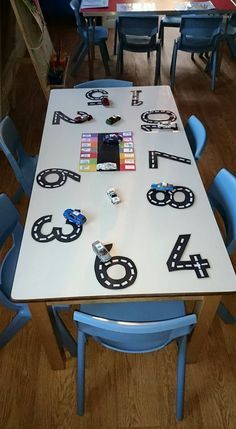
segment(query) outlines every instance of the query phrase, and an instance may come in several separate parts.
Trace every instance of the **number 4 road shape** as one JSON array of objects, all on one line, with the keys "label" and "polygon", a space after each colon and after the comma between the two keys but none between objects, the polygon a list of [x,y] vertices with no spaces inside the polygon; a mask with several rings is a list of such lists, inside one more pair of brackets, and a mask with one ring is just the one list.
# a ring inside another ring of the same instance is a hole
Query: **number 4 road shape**
[{"label": "number 4 road shape", "polygon": [[167,266],[169,271],[186,270],[194,270],[198,278],[204,278],[209,277],[207,269],[211,267],[207,259],[202,259],[200,254],[189,255],[190,259],[185,261],[181,259],[189,240],[191,234],[186,234],[184,235],[179,235],[179,236],[169,257],[167,261]]}]

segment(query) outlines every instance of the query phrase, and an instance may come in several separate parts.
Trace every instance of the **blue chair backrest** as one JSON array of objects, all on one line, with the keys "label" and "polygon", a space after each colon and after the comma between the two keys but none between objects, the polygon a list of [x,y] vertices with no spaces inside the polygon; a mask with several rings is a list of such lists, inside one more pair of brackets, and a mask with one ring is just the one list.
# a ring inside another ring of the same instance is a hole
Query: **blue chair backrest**
[{"label": "blue chair backrest", "polygon": [[5,255],[3,259],[0,263],[0,287],[2,292],[9,298],[10,298],[12,286],[13,281],[21,243],[23,232],[23,228],[19,221],[19,214],[12,203],[10,199],[4,194],[0,194],[0,246],[2,247],[6,241],[11,235],[13,242],[10,248]]},{"label": "blue chair backrest", "polygon": [[206,129],[202,123],[196,116],[192,115],[191,115],[188,120],[185,127],[185,131],[190,145],[195,159],[199,160],[206,145],[207,135]]},{"label": "blue chair backrest", "polygon": [[158,16],[129,16],[119,16],[117,21],[119,38],[122,42],[124,47],[129,44],[134,45],[149,45],[155,49],[156,43],[156,36],[158,32]]},{"label": "blue chair backrest", "polygon": [[236,249],[236,177],[226,169],[221,169],[218,173],[214,179],[212,184],[208,190],[208,195],[213,208],[217,210],[221,216],[224,222],[226,231],[226,238],[225,242],[229,254],[233,254]]},{"label": "blue chair backrest", "polygon": [[214,49],[218,40],[219,36],[222,32],[222,16],[196,15],[183,15],[181,20],[180,31],[181,32],[179,49],[190,49],[197,52],[202,49],[206,51]]},{"label": "blue chair backrest", "polygon": [[139,323],[135,322],[116,321],[95,316],[76,311],[74,313],[74,320],[78,325],[78,329],[86,334],[91,336],[105,347],[121,352],[136,353],[143,353],[161,349],[176,338],[187,335],[191,332],[192,328],[196,322],[196,315],[193,314],[164,321]]},{"label": "blue chair backrest", "polygon": [[74,88],[100,88],[119,87],[131,87],[133,86],[133,82],[121,80],[113,79],[97,79],[99,80],[94,80],[81,83],[74,86]]},{"label": "blue chair backrest", "polygon": [[8,159],[16,175],[18,181],[20,181],[22,176],[21,166],[23,165],[28,156],[25,151],[21,142],[19,134],[13,122],[9,116],[6,116],[0,123],[0,147]]},{"label": "blue chair backrest", "polygon": [[75,15],[76,20],[77,30],[81,37],[84,39],[84,29],[85,29],[83,16],[80,12],[80,9],[82,0],[71,0],[70,2],[70,6],[73,11]]}]

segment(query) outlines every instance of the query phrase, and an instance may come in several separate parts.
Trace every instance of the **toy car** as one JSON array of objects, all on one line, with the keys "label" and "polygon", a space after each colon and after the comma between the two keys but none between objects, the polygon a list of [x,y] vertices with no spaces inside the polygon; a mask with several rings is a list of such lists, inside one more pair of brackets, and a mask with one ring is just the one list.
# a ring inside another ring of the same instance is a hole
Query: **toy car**
[{"label": "toy car", "polygon": [[106,171],[117,170],[117,164],[112,162],[103,162],[105,163],[101,163],[97,164],[97,168],[96,166],[97,171]]},{"label": "toy car", "polygon": [[107,106],[111,105],[110,104],[110,102],[107,96],[103,96],[101,99],[101,101],[102,105]]},{"label": "toy car", "polygon": [[103,262],[106,262],[110,260],[111,258],[111,256],[105,246],[99,241],[95,241],[92,245],[93,250],[98,258]]},{"label": "toy car", "polygon": [[112,188],[108,190],[107,189],[107,194],[113,204],[117,204],[120,203],[120,199],[115,191],[115,190],[116,189]]},{"label": "toy car", "polygon": [[74,118],[74,121],[77,123],[82,123],[87,121],[91,121],[89,120],[93,119],[92,115],[84,113],[85,114],[79,114],[79,112],[77,112],[78,114],[78,116]]},{"label": "toy car", "polygon": [[71,209],[69,208],[64,211],[63,215],[69,222],[74,223],[79,226],[84,224],[87,220],[85,216],[81,213],[80,209]]},{"label": "toy car", "polygon": [[152,183],[151,185],[151,189],[153,189],[159,191],[168,191],[168,190],[170,191],[174,189],[174,185],[166,183],[167,182],[161,182],[159,183]]},{"label": "toy car", "polygon": [[106,134],[103,139],[103,143],[110,145],[118,145],[123,139],[123,138],[120,134],[116,133],[112,133],[110,134]]},{"label": "toy car", "polygon": [[121,116],[119,115],[114,115],[110,117],[106,120],[106,122],[107,124],[112,125],[117,122],[121,119]]}]

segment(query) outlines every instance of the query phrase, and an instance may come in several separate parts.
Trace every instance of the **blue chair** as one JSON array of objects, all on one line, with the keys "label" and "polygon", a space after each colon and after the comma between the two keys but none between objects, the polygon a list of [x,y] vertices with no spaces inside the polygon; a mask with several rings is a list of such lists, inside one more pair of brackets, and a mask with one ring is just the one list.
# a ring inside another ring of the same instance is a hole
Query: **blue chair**
[{"label": "blue chair", "polygon": [[3,152],[7,158],[15,174],[16,178],[20,185],[20,190],[16,193],[15,201],[23,190],[28,197],[30,197],[32,189],[38,158],[38,156],[30,157],[25,151],[23,146],[18,132],[12,120],[8,115],[0,123],[0,148]]},{"label": "blue chair", "polygon": [[225,37],[230,51],[233,58],[236,58],[236,13],[233,13],[227,24],[226,32]]},{"label": "blue chair", "polygon": [[[116,55],[117,53],[117,46],[118,30],[118,26],[119,18],[117,18],[115,22],[115,30],[114,37],[113,54]],[[135,12],[128,12],[128,15],[122,14],[122,16],[133,17],[139,17],[140,15],[139,13]],[[144,13],[143,15],[142,13],[142,18],[145,18],[150,16]],[[159,19],[159,15],[156,15],[152,14],[152,18],[154,16],[158,19]],[[148,50],[147,55],[147,57],[150,58],[150,53]]]},{"label": "blue chair", "polygon": [[157,85],[160,81],[161,52],[159,40],[157,40],[158,26],[158,16],[148,16],[144,17],[142,16],[118,16],[117,26],[119,39],[116,72],[117,78],[123,71],[123,63],[124,51],[143,53],[149,53],[156,50],[156,60],[154,84]]},{"label": "blue chair", "polygon": [[90,44],[92,44],[99,47],[100,51],[106,74],[106,75],[110,75],[110,70],[108,62],[109,60],[109,56],[107,48],[106,41],[108,37],[108,31],[105,27],[101,26],[94,26],[90,25],[86,28],[85,22],[81,13],[80,12],[81,0],[70,0],[70,6],[74,12],[77,26],[77,30],[80,36],[81,40],[78,50],[73,60],[76,61],[76,69],[81,65],[89,51]]},{"label": "blue chair", "polygon": [[186,315],[184,301],[164,301],[162,302],[141,302],[125,303],[80,305],[80,311],[74,311],[74,317],[78,330],[77,353],[78,358],[77,363],[77,410],[79,415],[83,415],[84,411],[85,369],[85,349],[87,336],[91,336],[105,347],[113,350],[128,353],[143,353],[152,352],[163,348],[172,341],[176,340],[178,347],[176,416],[177,420],[183,419],[184,388],[185,384],[185,368],[187,337],[196,323],[196,315]]},{"label": "blue chair", "polygon": [[133,82],[115,79],[97,79],[99,80],[94,80],[88,81],[75,85],[74,88],[102,88],[121,87],[131,87],[133,86]]},{"label": "blue chair", "polygon": [[[18,303],[11,301],[11,292],[23,233],[23,228],[19,221],[20,217],[18,212],[8,197],[4,194],[0,194],[0,239],[1,253],[3,253],[2,249],[10,236],[12,240],[11,248],[4,252],[6,253],[0,262],[0,302],[2,306],[17,313],[12,320],[0,334],[0,348],[3,348],[17,333],[31,318],[31,313],[27,304],[22,303]],[[49,306],[49,311],[53,317],[51,319],[57,336],[61,344],[69,351],[72,356],[76,356],[76,343],[65,326],[59,315],[59,312],[64,311],[68,311],[70,307],[65,305]]]},{"label": "blue chair", "polygon": [[162,47],[164,43],[164,29],[165,27],[174,28],[179,28],[181,23],[181,15],[178,16],[166,15],[161,18],[160,24],[158,37]]},{"label": "blue chair", "polygon": [[[235,252],[236,248],[236,177],[226,169],[221,169],[218,173],[214,179],[212,184],[208,190],[208,196],[213,209],[219,213],[224,223],[226,232],[225,245],[230,256]],[[218,308],[218,314],[221,319],[226,323],[236,323],[236,317],[234,317],[224,305],[222,302],[221,302]]]},{"label": "blue chair", "polygon": [[170,72],[171,88],[174,89],[177,55],[178,50],[187,52],[191,52],[193,60],[193,53],[199,53],[199,54],[211,52],[210,63],[210,69],[212,78],[211,81],[211,87],[213,91],[215,88],[217,71],[218,67],[218,49],[222,36],[222,16],[204,15],[182,15],[180,30],[180,37],[175,40],[173,50]]},{"label": "blue chair", "polygon": [[207,137],[206,129],[205,128],[201,121],[195,116],[191,115],[188,119],[185,127],[185,131],[191,148],[193,154],[196,161],[198,161],[200,158],[206,145]]}]

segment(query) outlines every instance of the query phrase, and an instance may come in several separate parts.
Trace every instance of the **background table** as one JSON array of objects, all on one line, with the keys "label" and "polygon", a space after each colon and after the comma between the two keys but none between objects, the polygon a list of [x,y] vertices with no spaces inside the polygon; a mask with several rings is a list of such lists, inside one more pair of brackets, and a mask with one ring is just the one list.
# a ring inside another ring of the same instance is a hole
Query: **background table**
[{"label": "background table", "polygon": [[[131,106],[132,88],[113,88],[108,90],[111,103],[110,107],[87,105],[86,90],[77,89],[53,90],[50,97],[36,174],[47,168],[63,168],[78,172],[81,134],[87,132],[133,131],[137,171],[131,172],[101,172],[87,173],[79,172],[81,179],[80,184],[68,178],[64,185],[55,189],[45,189],[34,183],[22,244],[12,291],[12,299],[33,302],[31,306],[33,321],[39,331],[51,364],[55,368],[63,368],[63,360],[60,351],[56,346],[46,309],[47,301],[80,302],[146,299],[157,299],[161,297],[182,297],[197,300],[196,310],[199,320],[189,346],[189,360],[195,360],[214,316],[222,293],[235,291],[235,275],[212,212],[186,137],[170,88],[166,86],[152,87],[134,87],[141,90],[140,98],[144,103],[140,106]],[[98,239],[106,244],[113,243],[111,254],[125,256],[133,260],[137,268],[138,274],[135,283],[126,289],[118,290],[105,289],[96,279],[94,271],[95,256],[91,244]],[[48,234],[54,226],[62,227],[66,234],[72,228],[64,223],[63,212],[68,207],[81,209],[88,219],[79,238],[71,243],[62,243],[55,240],[48,243],[40,243],[32,239],[31,230],[36,220],[45,215],[52,215],[52,221],[44,230]],[[146,195],[152,183],[162,181],[189,187],[195,193],[195,202],[189,209],[177,210],[169,206],[155,207],[148,202]],[[208,259],[211,267],[208,271],[210,278],[198,279],[194,271],[183,271],[169,272],[166,263],[179,234],[192,234],[182,259],[189,259],[190,254],[200,253],[202,257]],[[161,131],[149,133],[141,130],[141,113],[155,108],[171,110],[177,114],[178,131]],[[148,150],[162,151],[191,159],[191,165],[159,158],[159,169],[149,169]],[[81,125],[62,121],[57,125],[52,124],[54,111],[60,111],[74,119],[78,110],[91,113],[94,119]],[[121,199],[121,204],[113,206],[105,193],[110,187],[115,187]],[[117,124],[110,126],[105,123],[106,118],[114,114],[119,114],[123,117]]]},{"label": "background table", "polygon": [[[109,0],[109,7],[107,8],[81,9],[81,13],[82,11],[85,16],[99,16],[112,15],[116,14],[117,4],[128,3],[134,3],[138,5],[142,5],[142,10],[136,12],[144,13],[142,12],[148,13],[171,14],[175,14],[180,12],[193,13],[193,10],[185,10],[185,8],[182,10],[179,9],[179,5],[183,5],[190,2],[189,1],[173,0],[135,0],[131,1],[123,0]],[[229,13],[230,12],[236,10],[236,6],[234,1],[228,0],[211,0],[215,8],[211,12]],[[198,12],[200,13],[209,11],[194,10],[194,13]],[[145,4],[148,6],[145,8]]]}]

